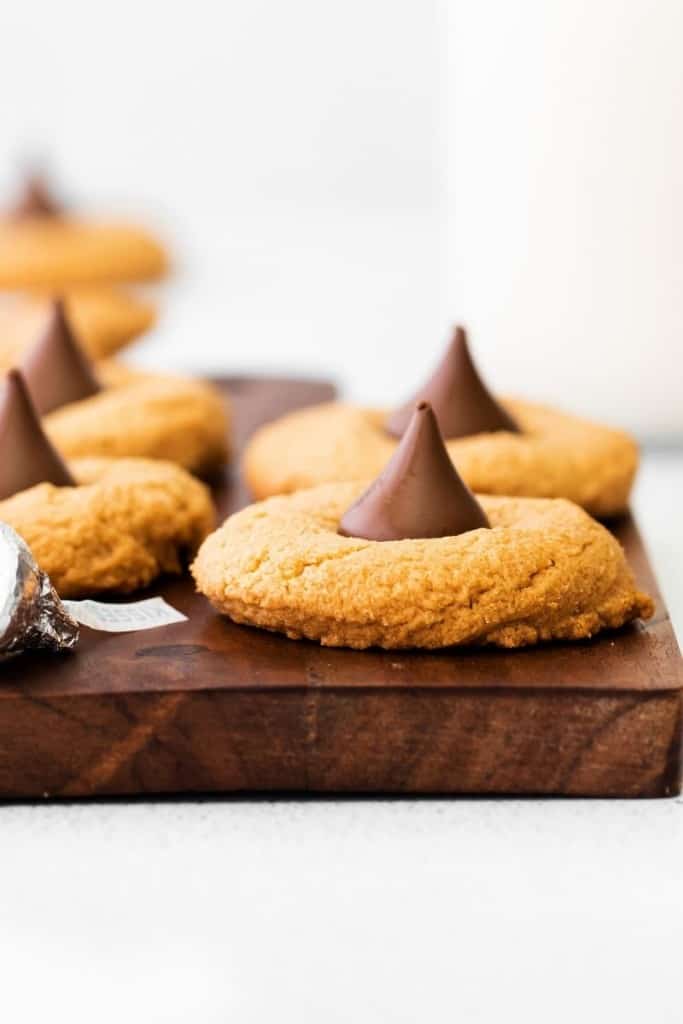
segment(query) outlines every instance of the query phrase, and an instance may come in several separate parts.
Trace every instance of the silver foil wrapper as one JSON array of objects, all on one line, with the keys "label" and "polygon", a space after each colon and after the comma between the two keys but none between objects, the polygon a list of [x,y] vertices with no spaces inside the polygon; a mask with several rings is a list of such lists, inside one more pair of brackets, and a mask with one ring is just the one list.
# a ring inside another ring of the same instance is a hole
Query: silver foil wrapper
[{"label": "silver foil wrapper", "polygon": [[79,626],[62,605],[47,575],[39,569],[28,547],[13,529],[0,521],[0,662],[25,651],[47,649],[56,651],[73,649],[79,639]]}]

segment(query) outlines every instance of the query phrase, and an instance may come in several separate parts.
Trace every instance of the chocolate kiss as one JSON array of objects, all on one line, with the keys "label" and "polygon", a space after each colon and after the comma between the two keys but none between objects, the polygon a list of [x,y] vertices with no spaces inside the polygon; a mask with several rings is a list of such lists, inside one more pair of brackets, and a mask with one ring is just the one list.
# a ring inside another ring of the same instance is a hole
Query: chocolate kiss
[{"label": "chocolate kiss", "polygon": [[443,442],[434,412],[427,402],[418,405],[396,450],[384,470],[341,519],[339,531],[342,535],[380,541],[453,536],[490,525],[483,510],[454,467]]},{"label": "chocolate kiss", "polygon": [[49,323],[43,335],[31,348],[25,358],[22,367],[31,396],[39,413],[44,415],[64,405],[87,398],[102,390],[94,374],[88,359],[77,343],[66,318],[63,302],[57,299],[53,305]]},{"label": "chocolate kiss", "polygon": [[51,194],[43,178],[35,174],[31,174],[25,180],[22,193],[12,212],[12,216],[16,219],[39,217],[51,218],[58,217],[61,213],[60,207]]},{"label": "chocolate kiss", "polygon": [[482,433],[501,431],[519,432],[519,428],[512,418],[489,391],[479,375],[471,357],[464,328],[457,326],[445,354],[432,376],[412,400],[392,413],[386,420],[385,427],[390,434],[400,438],[406,428],[416,403],[420,401],[427,401],[433,406],[443,438],[450,439]]},{"label": "chocolate kiss", "polygon": [[59,486],[74,486],[75,483],[62,459],[44,433],[36,410],[30,398],[24,379],[18,369],[8,371],[0,396],[0,501],[44,481]]}]

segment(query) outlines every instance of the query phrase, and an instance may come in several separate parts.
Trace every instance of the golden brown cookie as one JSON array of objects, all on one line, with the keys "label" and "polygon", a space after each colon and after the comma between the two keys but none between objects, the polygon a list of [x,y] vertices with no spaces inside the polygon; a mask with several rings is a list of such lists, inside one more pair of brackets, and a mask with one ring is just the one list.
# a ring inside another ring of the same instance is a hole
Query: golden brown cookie
[{"label": "golden brown cookie", "polygon": [[[69,290],[63,297],[68,318],[81,345],[91,358],[100,359],[117,351],[153,325],[156,317],[155,307],[150,302],[142,300],[119,288],[99,286]],[[7,369],[18,364],[27,350],[45,330],[52,308],[52,296],[35,293],[21,293],[0,294],[0,369]]]},{"label": "golden brown cookie", "polygon": [[454,537],[378,542],[340,536],[339,519],[363,489],[363,483],[332,484],[255,504],[231,517],[203,543],[192,568],[198,588],[218,610],[236,621],[285,633],[292,638],[308,638],[330,646],[402,648],[436,648],[454,645],[489,644],[512,648],[554,639],[582,639],[652,613],[652,601],[637,590],[621,548],[612,535],[579,507],[565,500],[479,497],[492,528],[474,530]]},{"label": "golden brown cookie", "polygon": [[199,475],[208,474],[224,464],[229,453],[229,410],[221,395],[210,385],[195,379],[139,372],[115,363],[102,362],[96,368],[98,378],[105,390],[86,399],[65,405],[46,415],[43,420],[44,429],[60,452],[70,458],[80,456],[134,456],[170,460]]},{"label": "golden brown cookie", "polygon": [[[521,428],[520,434],[502,431],[446,441],[448,451],[463,479],[476,493],[536,497],[566,497],[598,516],[613,515],[625,509],[638,462],[637,446],[627,434],[536,404],[519,400],[502,401]],[[371,478],[379,473],[396,449],[397,441],[385,431],[386,412],[334,402],[299,410],[261,428],[253,437],[244,455],[244,471],[249,486],[256,499],[328,482]]]},{"label": "golden brown cookie", "polygon": [[27,542],[41,568],[47,572],[59,593],[66,598],[113,592],[127,593],[145,586],[162,573],[179,573],[213,525],[214,512],[208,489],[179,467],[166,462],[141,459],[87,459],[71,461],[69,468],[77,482],[77,487],[58,487],[44,482],[0,502],[0,519],[14,527]]},{"label": "golden brown cookie", "polygon": [[160,278],[167,269],[167,256],[161,245],[147,232],[134,226],[121,223],[98,223],[59,216],[6,216],[0,220],[0,289],[62,289],[75,286],[125,281],[142,281]]}]

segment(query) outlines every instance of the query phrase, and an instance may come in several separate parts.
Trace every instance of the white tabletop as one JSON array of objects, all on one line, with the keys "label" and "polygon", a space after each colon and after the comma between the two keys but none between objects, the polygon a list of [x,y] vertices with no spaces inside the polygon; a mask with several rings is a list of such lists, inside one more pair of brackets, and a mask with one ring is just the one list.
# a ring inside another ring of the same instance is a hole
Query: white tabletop
[{"label": "white tabletop", "polygon": [[[226,800],[7,805],[0,809],[1,878],[0,885],[1,1001],[7,1021],[144,1022],[383,1022],[516,1020],[566,1022],[602,1020],[680,1022],[679,978],[683,935],[683,801],[421,800]],[[635,503],[680,633],[683,626],[683,562],[678,512],[683,501],[683,458],[663,453],[647,455]]]}]

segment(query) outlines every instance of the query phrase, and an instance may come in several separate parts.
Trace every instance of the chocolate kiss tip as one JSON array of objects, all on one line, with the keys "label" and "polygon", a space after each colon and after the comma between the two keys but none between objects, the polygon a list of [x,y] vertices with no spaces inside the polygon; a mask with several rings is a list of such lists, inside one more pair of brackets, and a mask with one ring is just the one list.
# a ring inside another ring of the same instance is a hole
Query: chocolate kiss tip
[{"label": "chocolate kiss tip", "polygon": [[396,437],[401,437],[410,420],[417,401],[426,400],[432,405],[444,438],[450,439],[497,431],[519,432],[519,427],[509,414],[490,392],[482,380],[471,357],[464,327],[457,326],[445,353],[433,374],[413,399],[390,414],[385,423],[386,431]]},{"label": "chocolate kiss tip", "polygon": [[22,366],[30,394],[39,413],[44,415],[64,405],[86,399],[102,390],[94,373],[89,360],[76,341],[68,322],[62,300],[58,299],[53,304],[48,324],[43,334],[27,353]]},{"label": "chocolate kiss tip", "polygon": [[30,398],[24,379],[18,369],[8,371],[4,385],[0,391],[0,501],[45,481],[57,486],[74,486],[75,482],[62,459],[44,433],[36,410]]},{"label": "chocolate kiss tip", "polygon": [[345,536],[380,541],[454,536],[470,531],[490,526],[485,513],[454,467],[443,442],[435,415],[430,405],[423,400],[414,410],[409,425],[390,461],[380,475],[342,517],[338,531]]},{"label": "chocolate kiss tip", "polygon": [[10,214],[16,219],[20,219],[36,217],[50,218],[59,216],[61,212],[59,205],[51,194],[45,181],[40,175],[30,174],[24,181],[22,193]]}]

